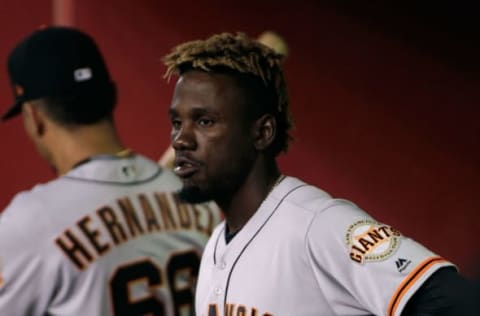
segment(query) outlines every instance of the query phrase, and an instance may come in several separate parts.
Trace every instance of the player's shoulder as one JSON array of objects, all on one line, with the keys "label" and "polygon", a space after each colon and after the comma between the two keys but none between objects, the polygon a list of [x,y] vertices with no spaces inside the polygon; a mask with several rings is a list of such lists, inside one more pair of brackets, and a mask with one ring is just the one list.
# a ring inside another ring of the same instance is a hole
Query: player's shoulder
[{"label": "player's shoulder", "polygon": [[334,198],[327,192],[317,187],[294,177],[290,177],[286,176],[272,192],[272,197],[289,206],[297,209],[301,209],[309,213],[321,213],[332,207],[343,207],[349,209],[356,209],[356,206],[351,202],[346,200]]},{"label": "player's shoulder", "polygon": [[35,184],[32,188],[18,192],[12,199],[3,212],[3,215],[12,214],[17,214],[23,210],[30,209],[38,209],[42,204],[42,197],[43,193],[50,187],[55,186],[55,184],[59,179],[55,179],[48,182]]},{"label": "player's shoulder", "polygon": [[182,182],[181,181],[175,173],[171,170],[170,169],[161,167],[161,178],[160,180],[170,184],[171,185],[176,189],[180,188],[182,186]]},{"label": "player's shoulder", "polygon": [[30,236],[37,233],[36,230],[48,223],[48,219],[43,211],[45,208],[41,192],[50,184],[48,183],[35,185],[32,189],[19,192],[15,195],[11,201],[0,215],[0,238],[4,237],[4,234],[10,238],[15,238],[19,241],[22,235]]}]

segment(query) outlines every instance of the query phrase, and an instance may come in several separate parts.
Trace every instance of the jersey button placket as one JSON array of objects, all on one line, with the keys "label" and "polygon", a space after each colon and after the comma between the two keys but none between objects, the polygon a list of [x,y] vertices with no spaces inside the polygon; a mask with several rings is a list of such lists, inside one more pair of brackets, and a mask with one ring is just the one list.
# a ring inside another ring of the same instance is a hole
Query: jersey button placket
[{"label": "jersey button placket", "polygon": [[227,263],[224,257],[220,257],[214,265],[214,270],[215,270],[214,274],[216,277],[216,279],[220,281],[213,289],[214,300],[219,302],[219,304],[223,302],[223,294],[225,293],[224,289],[225,289],[223,282],[226,282],[226,280],[228,276]]},{"label": "jersey button placket", "polygon": [[218,287],[215,287],[214,291],[215,295],[220,296],[222,293],[223,292],[221,287],[217,286]]},{"label": "jersey button placket", "polygon": [[220,270],[224,270],[226,268],[226,264],[225,261],[221,260],[223,261],[221,261],[217,264],[217,268]]}]

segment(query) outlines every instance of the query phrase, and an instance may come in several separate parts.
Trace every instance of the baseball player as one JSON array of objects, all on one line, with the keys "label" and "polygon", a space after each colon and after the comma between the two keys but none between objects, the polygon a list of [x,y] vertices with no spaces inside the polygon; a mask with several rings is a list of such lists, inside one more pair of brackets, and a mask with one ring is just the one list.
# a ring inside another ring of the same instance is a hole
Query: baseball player
[{"label": "baseball player", "polygon": [[118,138],[114,127],[113,112],[116,101],[115,88],[102,57],[92,38],[76,29],[60,27],[50,27],[34,32],[19,43],[9,55],[8,68],[16,102],[3,116],[4,121],[21,113],[27,133],[41,154],[58,173],[58,178],[15,196],[0,218],[0,315],[10,316],[25,315],[193,315],[193,292],[200,262],[200,254],[219,216],[218,211],[210,204],[192,205],[181,202],[175,193],[181,186],[180,180],[170,171],[159,167],[157,163],[125,147]]},{"label": "baseball player", "polygon": [[224,212],[226,220],[216,227],[207,245],[202,259],[196,294],[196,314],[208,316],[227,315],[257,316],[362,315],[451,315],[459,304],[455,293],[466,284],[451,263],[404,235],[393,227],[377,221],[351,202],[333,198],[326,192],[293,177],[282,175],[276,163],[276,156],[287,148],[291,123],[288,111],[288,100],[280,56],[270,49],[250,39],[246,35],[222,33],[206,39],[184,43],[174,48],[164,59],[167,69],[166,77],[179,74],[169,112],[172,126],[172,145],[175,151],[175,171],[183,180],[182,199],[193,202],[215,200]]}]

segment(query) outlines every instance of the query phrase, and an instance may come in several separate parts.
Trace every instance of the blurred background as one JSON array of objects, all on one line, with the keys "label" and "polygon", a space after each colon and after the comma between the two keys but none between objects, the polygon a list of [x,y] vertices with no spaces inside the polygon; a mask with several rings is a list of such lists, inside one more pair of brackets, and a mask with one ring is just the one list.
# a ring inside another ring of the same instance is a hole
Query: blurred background
[{"label": "blurred background", "polygon": [[[4,111],[13,101],[5,69],[6,57],[15,43],[42,24],[62,24],[73,25],[91,34],[100,45],[119,91],[119,102],[116,117],[121,136],[129,147],[154,159],[160,158],[169,143],[169,123],[166,115],[174,82],[167,84],[162,77],[165,70],[160,58],[179,42],[206,37],[222,31],[243,31],[255,38],[267,29],[280,33],[289,45],[289,55],[284,65],[290,91],[291,111],[295,121],[294,142],[289,153],[279,158],[284,173],[302,178],[339,197],[351,200],[380,221],[390,224],[434,251],[457,264],[463,274],[473,278],[480,273],[480,163],[479,84],[480,22],[472,5],[458,1],[426,2],[414,1],[298,1],[246,0],[242,1],[80,0],[0,0],[0,111]],[[24,134],[20,118],[0,124],[1,157],[0,211],[16,193],[55,177],[38,155]]]}]

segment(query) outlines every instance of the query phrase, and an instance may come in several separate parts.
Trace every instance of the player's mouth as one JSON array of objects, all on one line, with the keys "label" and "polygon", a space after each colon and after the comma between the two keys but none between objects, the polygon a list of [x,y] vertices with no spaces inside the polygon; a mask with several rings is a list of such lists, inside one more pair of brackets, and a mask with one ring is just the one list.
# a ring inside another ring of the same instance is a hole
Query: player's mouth
[{"label": "player's mouth", "polygon": [[200,163],[189,158],[182,156],[175,158],[174,169],[174,173],[178,176],[183,179],[191,177],[191,176],[199,170]]}]

